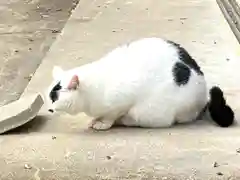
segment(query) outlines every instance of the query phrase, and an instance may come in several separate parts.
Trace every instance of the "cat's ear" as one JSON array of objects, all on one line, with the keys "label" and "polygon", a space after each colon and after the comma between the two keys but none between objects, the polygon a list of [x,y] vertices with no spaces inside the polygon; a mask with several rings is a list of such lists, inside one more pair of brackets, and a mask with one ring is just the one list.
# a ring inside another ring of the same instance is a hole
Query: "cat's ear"
[{"label": "cat's ear", "polygon": [[62,75],[64,71],[63,71],[61,67],[57,66],[54,66],[53,70],[52,71],[52,75],[54,79],[56,79],[60,77],[61,75],[61,73]]},{"label": "cat's ear", "polygon": [[67,88],[70,90],[76,90],[79,86],[80,84],[79,79],[77,75],[73,75],[69,83]]}]

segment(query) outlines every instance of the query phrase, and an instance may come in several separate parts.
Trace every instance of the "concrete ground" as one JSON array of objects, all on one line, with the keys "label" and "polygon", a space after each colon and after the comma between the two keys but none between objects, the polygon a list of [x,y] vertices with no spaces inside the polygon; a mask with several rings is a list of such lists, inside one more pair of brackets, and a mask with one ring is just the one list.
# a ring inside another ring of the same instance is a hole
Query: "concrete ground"
[{"label": "concrete ground", "polygon": [[54,40],[65,24],[65,23],[71,14],[71,10],[75,7],[79,0],[50,0],[1,0],[0,5],[0,57],[1,55],[0,64],[1,64],[0,71],[0,106],[18,99],[25,88],[31,79],[32,76]]},{"label": "concrete ground", "polygon": [[[69,179],[73,180],[108,179],[177,179],[240,179],[240,131],[237,123],[233,127],[224,129],[204,120],[192,124],[177,126],[175,128],[163,129],[115,128],[105,132],[95,132],[87,129],[86,125],[90,119],[83,114],[76,117],[60,114],[53,115],[48,113],[44,106],[38,117],[24,126],[0,137],[0,179],[24,180],[28,179],[45,180]],[[180,43],[189,50],[202,67],[210,86],[218,83],[226,92],[228,102],[232,105],[239,119],[239,104],[238,100],[239,84],[238,76],[239,62],[239,45],[223,16],[216,2],[211,0],[154,1],[144,0],[97,0],[93,1],[81,0],[65,27],[56,40],[26,89],[23,96],[36,92],[43,92],[51,80],[51,71],[53,66],[57,64],[66,69],[96,60],[108,51],[119,44],[142,37],[153,36],[168,38]]]}]

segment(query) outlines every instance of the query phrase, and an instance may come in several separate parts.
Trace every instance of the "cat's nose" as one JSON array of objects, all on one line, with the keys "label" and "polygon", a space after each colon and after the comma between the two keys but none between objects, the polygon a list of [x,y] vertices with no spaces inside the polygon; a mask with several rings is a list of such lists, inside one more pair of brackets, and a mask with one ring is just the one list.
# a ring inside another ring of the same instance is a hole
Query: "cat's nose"
[{"label": "cat's nose", "polygon": [[55,111],[52,109],[47,110],[52,113]]}]

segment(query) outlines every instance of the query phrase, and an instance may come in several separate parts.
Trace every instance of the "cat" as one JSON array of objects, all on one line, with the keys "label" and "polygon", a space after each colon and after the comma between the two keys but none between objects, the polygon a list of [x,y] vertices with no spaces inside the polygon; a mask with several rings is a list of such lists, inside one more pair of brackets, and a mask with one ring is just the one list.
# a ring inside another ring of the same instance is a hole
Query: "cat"
[{"label": "cat", "polygon": [[[159,128],[170,127],[177,123],[184,123],[196,120],[200,113],[207,110],[210,111],[211,117],[215,123],[222,127],[227,127],[233,124],[234,120],[234,113],[226,103],[222,90],[216,86],[212,87],[208,93],[204,74],[196,62],[182,46],[172,41],[154,37],[149,37],[136,40],[130,43],[121,45],[117,47],[98,60],[70,70],[65,71],[59,66],[54,67],[52,73],[54,79],[47,91],[47,98],[50,112],[64,112],[73,115],[83,112],[87,115],[94,118],[88,127],[98,130],[106,130],[110,128],[114,125],[119,125],[152,128]],[[210,92],[210,101],[208,96]]]}]

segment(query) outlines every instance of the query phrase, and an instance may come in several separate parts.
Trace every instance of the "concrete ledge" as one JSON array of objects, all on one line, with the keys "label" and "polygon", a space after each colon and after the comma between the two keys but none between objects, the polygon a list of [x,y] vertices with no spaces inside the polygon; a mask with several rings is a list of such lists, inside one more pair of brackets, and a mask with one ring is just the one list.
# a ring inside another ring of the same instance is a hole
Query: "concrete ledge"
[{"label": "concrete ledge", "polygon": [[11,103],[7,105],[0,107],[0,134],[6,132],[10,130],[18,127],[28,122],[34,118],[38,113],[44,103],[42,98],[39,94],[35,94],[18,100]]},{"label": "concrete ledge", "polygon": [[239,42],[240,42],[240,9],[239,5],[236,0],[217,0],[217,2],[222,12],[233,32]]}]

